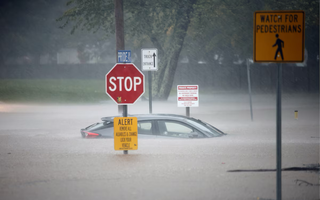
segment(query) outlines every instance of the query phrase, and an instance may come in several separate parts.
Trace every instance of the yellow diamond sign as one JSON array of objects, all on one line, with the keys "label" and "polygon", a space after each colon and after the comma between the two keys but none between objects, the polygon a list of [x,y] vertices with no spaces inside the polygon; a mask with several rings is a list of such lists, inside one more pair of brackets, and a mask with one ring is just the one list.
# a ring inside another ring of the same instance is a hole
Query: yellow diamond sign
[{"label": "yellow diamond sign", "polygon": [[137,150],[138,148],[138,132],[137,121],[137,117],[115,117],[114,120],[114,149],[117,150]]},{"label": "yellow diamond sign", "polygon": [[304,54],[305,26],[305,15],[304,11],[256,11],[254,14],[254,62],[282,62],[284,63],[289,62],[304,62]]}]

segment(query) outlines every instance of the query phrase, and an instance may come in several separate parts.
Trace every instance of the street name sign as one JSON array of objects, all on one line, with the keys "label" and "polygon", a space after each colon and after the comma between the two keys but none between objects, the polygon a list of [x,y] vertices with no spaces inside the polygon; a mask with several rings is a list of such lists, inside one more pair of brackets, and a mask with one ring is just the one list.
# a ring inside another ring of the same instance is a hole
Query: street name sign
[{"label": "street name sign", "polygon": [[177,97],[178,107],[198,107],[199,105],[199,86],[197,85],[178,85],[177,88]]},{"label": "street name sign", "polygon": [[118,50],[118,63],[131,63],[131,51],[129,50]]},{"label": "street name sign", "polygon": [[137,117],[115,117],[114,120],[114,149],[117,150],[137,150],[138,148],[138,134],[137,121]]},{"label": "street name sign", "polygon": [[256,11],[254,14],[254,62],[271,62],[280,63],[293,62],[295,63],[304,61],[305,37],[305,15],[304,11]]},{"label": "street name sign", "polygon": [[141,49],[141,54],[142,58],[141,60],[142,70],[145,71],[157,71],[158,69],[158,53],[157,49]]},{"label": "street name sign", "polygon": [[144,83],[145,83],[144,79],[144,75],[134,64],[130,63],[124,64],[126,63],[118,63],[106,74],[105,81],[105,86],[106,92],[115,103],[119,105],[126,105],[133,104],[143,95],[145,90]]}]

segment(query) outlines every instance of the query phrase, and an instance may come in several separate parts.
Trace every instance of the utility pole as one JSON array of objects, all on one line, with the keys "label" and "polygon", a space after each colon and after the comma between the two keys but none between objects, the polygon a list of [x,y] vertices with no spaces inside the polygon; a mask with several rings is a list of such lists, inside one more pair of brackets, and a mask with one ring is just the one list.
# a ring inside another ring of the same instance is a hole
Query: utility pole
[{"label": "utility pole", "polygon": [[[115,24],[116,42],[116,64],[118,61],[118,50],[125,50],[124,33],[124,26],[123,7],[123,0],[114,0],[115,10]],[[123,112],[123,107],[122,105],[118,105],[118,112],[119,114]]]},{"label": "utility pole", "polygon": [[[115,6],[115,22],[116,40],[116,64],[118,61],[118,50],[125,50],[124,33],[124,26],[123,7],[123,0],[114,0]],[[122,105],[124,106],[118,105],[118,111],[119,115],[121,112],[123,115],[123,117],[127,117],[128,113],[127,105]],[[124,150],[123,152],[124,154],[128,154],[128,150]]]}]

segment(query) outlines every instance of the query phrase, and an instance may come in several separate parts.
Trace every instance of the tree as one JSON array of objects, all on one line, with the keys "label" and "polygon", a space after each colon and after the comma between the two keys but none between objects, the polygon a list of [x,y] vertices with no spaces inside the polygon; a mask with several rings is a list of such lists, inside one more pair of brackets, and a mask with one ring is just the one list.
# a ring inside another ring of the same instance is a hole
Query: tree
[{"label": "tree", "polygon": [[0,23],[1,27],[0,52],[1,50],[0,59],[3,63],[8,56],[15,57],[30,55],[32,55],[38,64],[40,57],[43,52],[49,53],[53,53],[59,43],[58,39],[57,26],[54,24],[55,20],[54,14],[60,7],[54,6],[47,0],[24,1],[14,0],[1,1],[0,12],[1,12]]},{"label": "tree", "polygon": [[217,59],[222,58],[223,60],[222,65],[233,65],[233,61],[237,61],[239,58],[243,59],[252,57],[253,37],[253,13],[257,10],[262,10],[264,3],[259,0],[254,1],[242,0],[202,0],[197,3],[186,39],[186,44],[185,53],[192,59],[190,60],[201,59],[211,63],[218,63]]},{"label": "tree", "polygon": [[[146,1],[142,0],[134,1],[124,1],[125,19],[125,31],[128,37],[140,37],[147,36],[148,38],[158,50],[160,59],[159,68],[153,79],[153,93],[155,99],[164,100],[168,98],[173,82],[174,75],[177,67],[178,60],[190,22],[192,13],[196,0],[185,0],[181,1],[177,0],[174,1],[168,0],[161,1],[155,0]],[[75,6],[65,12],[63,16],[57,20],[64,21],[63,28],[70,22],[74,22],[72,32],[79,28],[95,32],[101,30],[107,33],[114,33],[114,8],[113,1],[99,0],[94,1],[82,0],[71,0],[66,4]]]},{"label": "tree", "polygon": [[[142,41],[147,38],[158,50],[160,60],[159,69],[154,75],[153,80],[153,94],[155,99],[164,100],[168,98],[172,85],[179,58],[181,52],[189,57],[194,59],[203,57],[206,60],[215,62],[215,55],[222,57],[225,65],[233,65],[234,58],[247,58],[252,56],[253,36],[253,19],[254,11],[259,10],[265,10],[300,9],[295,4],[300,5],[309,12],[313,7],[319,7],[319,3],[315,0],[308,3],[303,0],[296,0],[291,2],[291,0],[270,0],[268,1],[260,0],[164,0],[160,1],[156,0],[124,0],[125,26],[126,37],[135,38]],[[112,0],[97,0],[93,1],[85,0],[70,0],[67,5],[72,7],[66,11],[59,20],[64,22],[63,27],[72,22],[73,26],[72,33],[77,29],[84,29],[95,32],[101,31],[110,34],[114,34],[114,5]],[[315,21],[319,22],[319,15],[316,8],[312,12],[312,17],[306,21]]]},{"label": "tree", "polygon": [[311,48],[310,44],[314,44],[312,52],[319,47],[317,41],[319,34],[318,30],[319,28],[319,2],[316,0],[309,1],[299,0],[291,1],[293,0],[271,0],[267,1],[261,0],[203,0],[198,0],[186,39],[186,45],[183,53],[190,57],[203,59],[211,63],[217,62],[213,55],[218,55],[225,58],[223,63],[229,65],[236,59],[238,59],[238,56],[243,59],[252,57],[253,51],[253,16],[255,11],[262,10],[304,10],[306,15],[306,33],[309,33],[306,39],[306,47]]},{"label": "tree", "polygon": [[30,64],[39,64],[40,56],[48,54],[53,58],[56,58],[57,52],[62,48],[77,48],[80,41],[83,44],[89,44],[96,43],[97,39],[89,36],[76,34],[76,37],[70,37],[69,30],[61,29],[55,19],[63,14],[65,7],[63,3],[66,0],[58,0],[54,1],[46,0],[20,1],[22,0],[2,0],[0,4],[0,25],[1,27],[0,32],[1,36],[0,41],[0,63],[3,65],[8,58],[12,58],[16,59],[22,57],[31,58],[28,62]]}]

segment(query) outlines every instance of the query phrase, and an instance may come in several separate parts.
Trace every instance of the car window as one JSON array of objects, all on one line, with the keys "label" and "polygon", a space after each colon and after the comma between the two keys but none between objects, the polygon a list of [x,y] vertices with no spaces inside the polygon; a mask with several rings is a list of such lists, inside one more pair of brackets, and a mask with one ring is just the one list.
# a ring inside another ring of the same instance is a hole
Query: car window
[{"label": "car window", "polygon": [[185,124],[181,122],[171,121],[158,121],[158,125],[160,134],[162,136],[176,137],[185,138],[195,138],[204,137],[204,135],[192,127]]},{"label": "car window", "polygon": [[141,121],[143,122],[138,122],[138,134],[145,134],[152,135],[152,121]]},{"label": "car window", "polygon": [[221,132],[221,131],[215,128],[209,124],[206,123],[200,120],[198,120],[192,119],[194,120],[188,119],[187,121],[193,125],[195,127],[196,127],[200,130],[207,133],[208,134],[212,136],[219,136],[224,133]]}]

